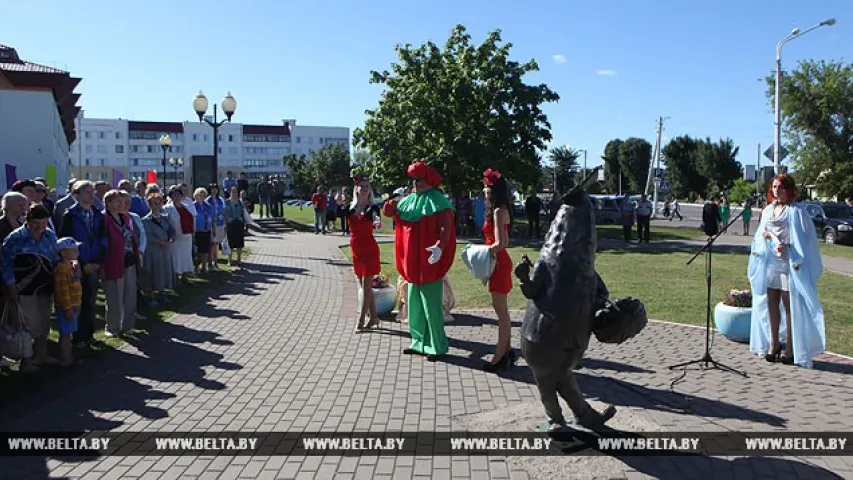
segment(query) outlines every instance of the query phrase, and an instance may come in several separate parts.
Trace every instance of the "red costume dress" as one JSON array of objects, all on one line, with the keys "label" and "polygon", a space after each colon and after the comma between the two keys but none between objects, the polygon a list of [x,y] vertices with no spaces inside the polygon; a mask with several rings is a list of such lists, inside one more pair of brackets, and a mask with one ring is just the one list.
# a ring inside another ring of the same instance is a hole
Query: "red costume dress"
[{"label": "red costume dress", "polygon": [[[489,280],[489,292],[507,294],[511,291],[513,285],[512,278],[512,272],[513,268],[512,261],[506,249],[502,249],[497,255],[496,264],[492,274]],[[484,222],[483,231],[486,245],[492,245],[496,243],[495,230],[495,225],[492,218],[486,218]],[[509,224],[506,224],[504,229],[508,233]]]},{"label": "red costume dress", "polygon": [[380,251],[374,236],[374,223],[379,217],[379,209],[376,205],[361,213],[356,213],[355,210],[347,209],[346,213],[350,228],[350,242],[352,254],[353,268],[356,276],[372,276],[380,274]]}]

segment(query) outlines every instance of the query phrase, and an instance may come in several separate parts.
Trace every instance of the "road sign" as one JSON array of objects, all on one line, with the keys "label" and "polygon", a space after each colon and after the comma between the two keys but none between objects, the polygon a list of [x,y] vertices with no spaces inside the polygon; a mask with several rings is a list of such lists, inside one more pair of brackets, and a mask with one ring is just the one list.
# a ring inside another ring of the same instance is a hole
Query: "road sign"
[{"label": "road sign", "polygon": [[665,193],[668,192],[669,192],[669,183],[664,181],[660,183],[660,191]]},{"label": "road sign", "polygon": [[[772,161],[774,160],[774,147],[772,144],[764,153],[765,157]],[[783,145],[780,150],[780,161],[785,159],[789,153]]]},{"label": "road sign", "polygon": [[662,178],[663,173],[663,169],[661,168],[655,168],[655,177],[658,178]]}]

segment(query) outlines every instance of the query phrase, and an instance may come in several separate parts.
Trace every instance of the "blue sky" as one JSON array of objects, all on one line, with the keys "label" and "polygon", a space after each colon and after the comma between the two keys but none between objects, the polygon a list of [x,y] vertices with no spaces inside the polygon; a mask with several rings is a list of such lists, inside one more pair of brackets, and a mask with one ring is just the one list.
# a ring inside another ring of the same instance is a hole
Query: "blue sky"
[{"label": "blue sky", "polygon": [[554,143],[588,150],[589,165],[596,165],[608,139],[640,136],[653,143],[657,116],[666,116],[664,140],[680,135],[731,137],[741,148],[740,162],[754,165],[759,142],[764,150],[772,141],[772,114],[759,79],[773,70],[776,43],[795,27],[806,28],[832,16],[838,24],[818,29],[785,45],[783,56],[785,69],[805,58],[845,60],[853,49],[853,18],[849,0],[798,1],[670,0],[529,1],[435,0],[430,2],[317,0],[305,2],[198,0],[132,2],[95,0],[77,2],[1,0],[4,19],[0,42],[17,48],[23,59],[67,69],[84,80],[77,89],[87,116],[144,120],[194,120],[191,101],[198,88],[217,102],[229,89],[239,102],[235,122],[279,124],[282,118],[295,118],[302,124],[359,127],[365,119],[364,110],[376,106],[381,87],[368,84],[369,70],[387,68],[394,59],[394,44],[432,41],[443,44],[455,24],[464,24],[478,44],[488,31],[500,28],[517,61],[537,60],[541,71],[528,77],[528,83],[547,83],[562,99],[546,108],[553,129]]}]

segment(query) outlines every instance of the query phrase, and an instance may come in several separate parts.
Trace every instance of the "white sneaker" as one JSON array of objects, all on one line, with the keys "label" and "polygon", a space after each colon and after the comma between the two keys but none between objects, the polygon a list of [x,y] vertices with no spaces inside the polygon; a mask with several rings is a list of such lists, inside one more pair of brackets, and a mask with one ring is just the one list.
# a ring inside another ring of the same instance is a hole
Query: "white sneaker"
[{"label": "white sneaker", "polygon": [[13,366],[17,362],[15,362],[4,357],[0,357],[0,368],[5,368]]},{"label": "white sneaker", "polygon": [[105,330],[104,333],[105,337],[110,338],[116,337],[118,335],[116,335],[111,332],[107,330]]}]

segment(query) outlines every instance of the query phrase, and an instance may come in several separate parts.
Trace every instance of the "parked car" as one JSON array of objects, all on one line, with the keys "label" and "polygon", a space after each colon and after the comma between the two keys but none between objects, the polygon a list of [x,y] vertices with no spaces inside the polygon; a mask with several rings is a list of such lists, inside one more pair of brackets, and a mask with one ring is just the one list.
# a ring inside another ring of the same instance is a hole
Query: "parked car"
[{"label": "parked car", "polygon": [[596,224],[619,224],[621,221],[621,206],[627,197],[615,195],[591,195],[595,206]]},{"label": "parked car", "polygon": [[842,203],[828,202],[806,202],[803,207],[813,220],[818,237],[823,239],[827,244],[853,244],[853,212],[850,207]]}]

